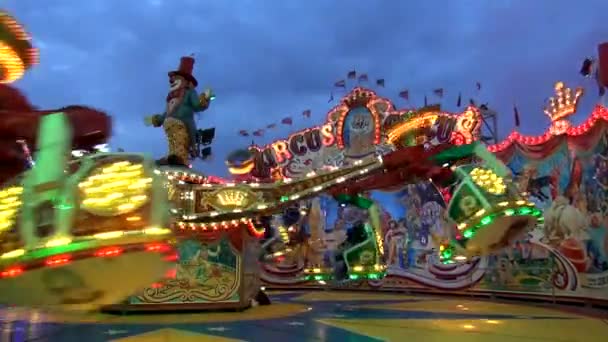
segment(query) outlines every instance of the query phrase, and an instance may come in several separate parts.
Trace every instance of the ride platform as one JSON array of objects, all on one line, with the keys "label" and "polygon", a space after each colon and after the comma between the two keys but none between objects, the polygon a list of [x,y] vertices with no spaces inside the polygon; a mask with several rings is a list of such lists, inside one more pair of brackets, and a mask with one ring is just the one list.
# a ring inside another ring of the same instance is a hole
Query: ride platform
[{"label": "ride platform", "polygon": [[604,341],[608,330],[608,313],[577,308],[546,305],[531,306],[520,304],[472,300],[468,298],[442,297],[371,292],[325,292],[271,292],[272,305],[256,307],[242,312],[230,313],[224,312],[187,314],[135,315],[122,316],[99,314],[86,314],[54,315],[26,309],[5,308],[0,311],[3,323],[2,341],[82,341],[85,337],[88,342],[112,341],[117,342],[160,341],[200,342],[212,341],[401,341],[406,339],[414,341],[448,340],[453,341],[583,341],[587,342]]}]

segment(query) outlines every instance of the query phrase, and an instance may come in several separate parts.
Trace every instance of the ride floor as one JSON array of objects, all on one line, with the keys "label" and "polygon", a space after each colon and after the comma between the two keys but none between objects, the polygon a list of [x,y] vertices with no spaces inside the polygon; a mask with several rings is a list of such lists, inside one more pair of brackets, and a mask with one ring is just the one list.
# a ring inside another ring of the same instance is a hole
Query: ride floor
[{"label": "ride floor", "polygon": [[318,292],[270,292],[273,304],[269,306],[260,306],[241,312],[128,315],[122,316],[99,314],[51,314],[29,309],[3,308],[0,313],[2,327],[0,342],[40,341],[81,342],[113,341],[119,342],[264,341],[341,341],[495,341],[605,341],[608,334],[608,312],[592,312],[546,305],[532,306],[457,298],[363,292],[342,292],[322,291]]}]

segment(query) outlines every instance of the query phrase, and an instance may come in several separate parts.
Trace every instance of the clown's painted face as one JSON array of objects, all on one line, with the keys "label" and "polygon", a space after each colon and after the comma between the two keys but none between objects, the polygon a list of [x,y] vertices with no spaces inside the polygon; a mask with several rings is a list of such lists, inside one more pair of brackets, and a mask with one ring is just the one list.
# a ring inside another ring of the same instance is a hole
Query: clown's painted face
[{"label": "clown's painted face", "polygon": [[170,92],[184,87],[187,85],[187,81],[182,77],[178,75],[173,75],[169,77],[170,88]]}]

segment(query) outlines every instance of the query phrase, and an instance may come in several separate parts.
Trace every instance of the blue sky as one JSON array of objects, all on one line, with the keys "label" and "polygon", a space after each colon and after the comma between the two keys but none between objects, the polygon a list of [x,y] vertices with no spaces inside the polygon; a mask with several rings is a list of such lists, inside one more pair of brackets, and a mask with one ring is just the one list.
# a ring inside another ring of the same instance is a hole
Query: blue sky
[{"label": "blue sky", "polygon": [[[168,85],[167,72],[175,69],[181,56],[193,53],[198,57],[195,69],[200,91],[209,86],[215,90],[218,98],[200,118],[199,127],[216,127],[215,159],[199,165],[207,173],[225,175],[224,157],[230,151],[248,145],[252,139],[237,136],[238,129],[258,129],[292,114],[295,121],[292,127],[281,125],[255,142],[262,145],[292,132],[322,122],[331,106],[327,101],[333,84],[353,68],[374,78],[386,78],[386,88],[377,90],[381,95],[391,98],[399,107],[407,104],[396,96],[401,89],[409,89],[412,104],[421,106],[425,92],[432,100],[431,89],[443,87],[446,92],[442,104],[446,110],[456,110],[456,99],[460,90],[465,98],[475,96],[499,112],[500,135],[505,136],[513,127],[512,103],[519,107],[524,133],[541,133],[549,124],[541,109],[544,99],[551,95],[553,82],[561,79],[569,84],[585,86],[588,90],[575,122],[582,121],[597,100],[597,91],[592,81],[579,78],[578,71],[582,59],[596,54],[598,42],[608,41],[606,21],[608,1],[602,0],[442,0],[383,0],[232,0],[2,0],[0,4],[26,25],[41,51],[41,63],[16,84],[40,107],[50,108],[73,104],[82,104],[106,110],[114,119],[113,145],[160,156],[166,151],[162,130],[144,127],[143,116],[163,110]],[[312,109],[311,119],[303,118],[300,114],[305,109]],[[476,95],[475,84],[479,80],[483,90]]]}]

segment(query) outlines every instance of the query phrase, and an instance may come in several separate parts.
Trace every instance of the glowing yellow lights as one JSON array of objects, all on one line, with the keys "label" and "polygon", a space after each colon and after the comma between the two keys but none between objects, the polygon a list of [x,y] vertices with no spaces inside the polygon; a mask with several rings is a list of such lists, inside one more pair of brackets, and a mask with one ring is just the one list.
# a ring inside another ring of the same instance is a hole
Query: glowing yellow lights
[{"label": "glowing yellow lights", "polygon": [[583,88],[577,88],[573,91],[571,88],[567,88],[563,82],[559,81],[554,85],[555,96],[550,98],[547,105],[544,109],[545,114],[548,115],[552,122],[555,122],[563,119],[571,115],[576,112],[577,106],[581,96],[583,95]]},{"label": "glowing yellow lights", "polygon": [[20,196],[23,191],[23,187],[11,187],[0,191],[0,232],[11,228],[15,222],[16,216],[21,204]]},{"label": "glowing yellow lights", "polygon": [[152,227],[144,230],[144,233],[148,235],[160,235],[171,234],[172,232],[172,230],[167,228]]},{"label": "glowing yellow lights", "polygon": [[110,232],[100,233],[93,235],[94,238],[99,239],[113,239],[121,237],[125,234],[124,233],[123,231],[112,231],[114,232]]},{"label": "glowing yellow lights", "polygon": [[475,326],[470,324],[466,324],[462,326],[464,327],[462,328],[469,330],[475,329]]},{"label": "glowing yellow lights", "polygon": [[53,239],[49,241],[45,244],[45,247],[55,247],[67,245],[71,243],[72,241],[72,239],[71,238],[63,237],[64,238],[59,238]]},{"label": "glowing yellow lights", "polygon": [[479,167],[473,169],[470,173],[471,178],[475,183],[477,185],[487,192],[494,195],[503,195],[506,191],[506,186],[502,177],[497,176],[492,170],[480,168]]},{"label": "glowing yellow lights", "polygon": [[20,79],[23,75],[26,69],[25,65],[17,53],[14,49],[3,42],[0,41],[0,66],[4,71],[0,79],[0,83],[11,83]]},{"label": "glowing yellow lights", "polygon": [[364,268],[362,267],[364,266],[354,266],[353,269],[353,271],[358,272],[362,272]]},{"label": "glowing yellow lights", "polygon": [[476,218],[477,217],[480,217],[484,215],[486,212],[486,210],[485,209],[481,209],[479,210],[475,213]]},{"label": "glowing yellow lights", "polygon": [[247,202],[247,198],[248,194],[245,192],[237,190],[233,190],[227,189],[228,190],[221,191],[217,193],[217,200],[220,205],[225,206],[244,206]]},{"label": "glowing yellow lights", "polygon": [[38,63],[39,55],[38,50],[31,45],[31,38],[14,18],[4,11],[0,11],[0,28],[2,31],[2,41],[0,41],[0,70],[2,70],[0,77],[0,83],[11,83],[21,78],[26,69]]},{"label": "glowing yellow lights", "polygon": [[435,113],[426,113],[416,117],[415,117],[399,125],[391,130],[388,134],[388,140],[392,143],[396,142],[399,138],[410,131],[418,129],[422,127],[431,127],[438,119],[439,115]]},{"label": "glowing yellow lights", "polygon": [[[133,164],[128,161],[120,161],[94,170],[91,175],[78,185],[83,194],[82,208],[96,215],[105,216],[110,216],[124,214],[130,212],[139,208],[148,201],[147,193],[150,189],[152,184],[152,179],[145,176],[143,165],[139,164]],[[128,221],[136,221],[142,219],[132,217],[127,218]]]},{"label": "glowing yellow lights", "polygon": [[2,254],[0,257],[0,259],[7,259],[16,258],[21,256],[25,254],[25,250],[23,249],[18,249]]}]

